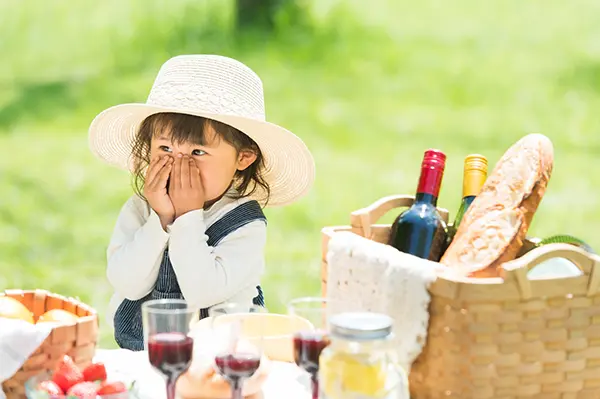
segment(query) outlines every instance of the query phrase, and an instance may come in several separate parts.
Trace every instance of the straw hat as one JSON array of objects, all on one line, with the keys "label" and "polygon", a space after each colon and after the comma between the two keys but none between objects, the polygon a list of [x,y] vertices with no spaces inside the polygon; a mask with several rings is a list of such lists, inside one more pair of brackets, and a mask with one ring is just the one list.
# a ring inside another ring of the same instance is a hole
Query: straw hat
[{"label": "straw hat", "polygon": [[92,122],[89,131],[89,143],[92,152],[108,164],[131,170],[133,165],[131,154],[133,140],[143,120],[151,115],[162,112],[178,112],[213,119],[234,127],[251,137],[259,146],[264,157],[265,166],[264,177],[271,189],[269,206],[279,206],[291,203],[305,195],[311,187],[315,176],[315,167],[313,157],[301,139],[284,128],[266,121],[265,116],[263,87],[260,78],[249,68],[240,62],[226,57],[213,55],[185,55],[172,58],[163,65],[157,76],[146,103],[136,103],[113,106],[100,113]]}]

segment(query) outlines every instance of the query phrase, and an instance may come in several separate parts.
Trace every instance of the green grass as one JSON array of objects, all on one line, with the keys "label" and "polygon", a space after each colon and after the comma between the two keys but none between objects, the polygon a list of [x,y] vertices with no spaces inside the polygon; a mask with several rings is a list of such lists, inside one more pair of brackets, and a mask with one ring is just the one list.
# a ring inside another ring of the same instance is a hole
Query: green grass
[{"label": "green grass", "polygon": [[[586,240],[592,247],[600,248],[600,238],[594,233],[600,221],[598,187],[600,183],[600,44],[600,3],[593,1],[531,1],[501,0],[485,2],[424,0],[414,3],[380,0],[365,9],[363,1],[314,1],[311,7],[313,25],[305,30],[283,25],[272,35],[251,34],[237,38],[230,28],[231,14],[226,1],[108,1],[29,1],[0,3],[0,37],[11,38],[0,43],[0,139],[3,151],[0,160],[0,288],[42,288],[82,298],[104,314],[111,290],[105,278],[105,251],[119,208],[131,193],[128,176],[93,159],[87,148],[87,126],[95,114],[112,104],[145,100],[159,66],[170,56],[183,53],[217,53],[237,58],[251,66],[264,79],[268,118],[301,135],[314,153],[318,169],[317,180],[311,194],[293,206],[269,210],[268,271],[263,284],[273,311],[284,311],[284,302],[295,296],[319,293],[321,227],[349,223],[349,212],[390,194],[414,192],[422,150],[438,146],[449,155],[439,204],[454,213],[460,202],[463,157],[473,151],[487,155],[492,165],[513,142],[529,132],[545,133],[554,142],[556,162],[552,180],[529,233],[533,235],[571,234]],[[102,323],[102,346],[114,346],[110,332]]]}]

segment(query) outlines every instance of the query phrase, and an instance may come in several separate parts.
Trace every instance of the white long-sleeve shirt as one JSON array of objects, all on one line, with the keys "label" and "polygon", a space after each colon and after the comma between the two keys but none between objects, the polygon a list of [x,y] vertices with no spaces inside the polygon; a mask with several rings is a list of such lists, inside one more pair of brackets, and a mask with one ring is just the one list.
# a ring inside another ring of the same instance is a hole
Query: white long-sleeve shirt
[{"label": "white long-sleeve shirt", "polygon": [[164,250],[168,246],[170,259],[183,296],[194,308],[206,308],[225,301],[250,304],[257,294],[256,287],[264,270],[264,249],[266,242],[266,224],[262,221],[254,221],[230,233],[213,248],[207,244],[206,229],[234,208],[248,200],[247,198],[235,199],[225,196],[206,210],[191,211],[178,218],[164,231],[158,216],[139,196],[133,195],[121,209],[107,252],[107,277],[115,292],[109,304],[108,321],[112,326],[116,309],[124,299],[137,300],[151,292],[156,282]]}]

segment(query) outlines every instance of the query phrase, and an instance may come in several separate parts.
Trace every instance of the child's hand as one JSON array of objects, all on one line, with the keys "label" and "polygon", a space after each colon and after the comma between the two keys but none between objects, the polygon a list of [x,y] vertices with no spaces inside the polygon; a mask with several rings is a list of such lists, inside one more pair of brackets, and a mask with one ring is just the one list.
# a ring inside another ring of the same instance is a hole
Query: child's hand
[{"label": "child's hand", "polygon": [[147,171],[145,181],[143,193],[151,207],[159,217],[164,228],[174,220],[175,212],[173,204],[167,192],[167,182],[173,166],[173,158],[167,155],[162,157],[157,157],[151,161]]},{"label": "child's hand", "polygon": [[175,161],[169,184],[169,192],[175,211],[175,218],[193,210],[202,209],[205,202],[205,194],[201,179],[199,170],[192,158],[179,154]]}]

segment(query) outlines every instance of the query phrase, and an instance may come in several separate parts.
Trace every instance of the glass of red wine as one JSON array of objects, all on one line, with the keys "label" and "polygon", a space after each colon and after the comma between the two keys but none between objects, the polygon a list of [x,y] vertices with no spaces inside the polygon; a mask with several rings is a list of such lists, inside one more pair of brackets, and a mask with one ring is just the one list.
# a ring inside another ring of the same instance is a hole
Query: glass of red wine
[{"label": "glass of red wine", "polygon": [[193,339],[188,335],[191,321],[197,313],[196,309],[191,308],[185,300],[177,299],[162,299],[149,301],[142,303],[142,313],[145,345],[148,352],[150,364],[166,378],[167,399],[175,399],[175,390],[177,379],[191,366],[193,347]]},{"label": "glass of red wine", "polygon": [[351,310],[349,305],[344,302],[320,297],[304,297],[292,300],[288,305],[288,314],[297,317],[292,319],[295,331],[293,339],[294,349],[294,355],[296,364],[310,375],[312,388],[312,399],[319,399],[319,383],[318,379],[319,363],[319,358],[322,351],[330,342],[328,338],[328,319],[333,315],[340,312]]},{"label": "glass of red wine", "polygon": [[245,305],[237,303],[225,303],[209,308],[209,315],[212,319],[212,325],[214,340],[216,346],[215,369],[227,380],[231,387],[232,399],[242,399],[244,381],[254,375],[259,368],[262,354],[263,336],[263,318],[260,317],[260,313],[267,313],[265,308],[253,305]]}]

